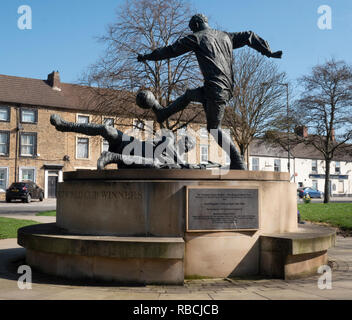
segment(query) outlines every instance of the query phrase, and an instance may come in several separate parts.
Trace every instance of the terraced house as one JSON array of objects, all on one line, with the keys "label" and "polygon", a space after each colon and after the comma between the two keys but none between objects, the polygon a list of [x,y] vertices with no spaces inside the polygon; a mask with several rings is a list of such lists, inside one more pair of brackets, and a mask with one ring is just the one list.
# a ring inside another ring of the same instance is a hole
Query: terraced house
[{"label": "terraced house", "polygon": [[[325,162],[321,153],[311,145],[300,143],[291,147],[289,155],[287,150],[277,144],[273,144],[261,139],[257,139],[250,145],[249,169],[254,171],[258,170],[265,171],[290,172],[291,182],[297,183],[297,187],[309,187],[324,192],[325,184]],[[329,184],[330,195],[336,197],[352,197],[352,145],[343,151],[336,152],[335,156],[332,161],[330,167],[330,186]],[[307,128],[302,127],[301,134],[305,138],[308,134]],[[290,166],[287,165],[290,161]]]},{"label": "terraced house", "polygon": [[[63,172],[82,169],[96,169],[97,161],[102,151],[107,150],[108,144],[100,137],[89,137],[81,134],[57,132],[50,122],[51,114],[56,113],[68,121],[85,123],[89,122],[109,124],[124,132],[133,128],[138,128],[142,131],[144,124],[141,119],[153,119],[152,115],[146,114],[133,103],[131,99],[125,99],[124,103],[128,105],[123,108],[115,101],[123,101],[122,93],[114,92],[114,100],[103,96],[100,89],[67,83],[61,83],[59,72],[51,72],[46,80],[0,75],[0,198],[4,199],[4,193],[11,183],[18,181],[32,180],[45,189],[45,198],[55,197],[57,183],[63,180]],[[181,121],[191,118],[195,124],[191,126],[193,130],[203,132],[197,140],[197,146],[188,157],[194,158],[193,163],[206,162],[210,159],[219,162],[219,157],[222,153],[214,142],[216,151],[212,151],[212,144],[205,129],[205,119],[200,109],[195,107],[187,109],[188,115],[184,114]],[[110,102],[104,104],[105,99]]]}]

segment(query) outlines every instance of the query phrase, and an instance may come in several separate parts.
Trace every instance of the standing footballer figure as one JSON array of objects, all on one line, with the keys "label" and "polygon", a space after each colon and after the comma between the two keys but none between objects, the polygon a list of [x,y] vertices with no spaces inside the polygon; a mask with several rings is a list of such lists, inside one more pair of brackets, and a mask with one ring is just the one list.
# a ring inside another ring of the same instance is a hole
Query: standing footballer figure
[{"label": "standing footballer figure", "polygon": [[193,33],[177,41],[172,45],[157,49],[148,54],[142,55],[138,55],[138,61],[143,62],[148,60],[155,61],[176,57],[191,51],[195,53],[197,59],[204,78],[204,86],[196,89],[189,89],[181,96],[168,106],[166,108],[162,107],[150,92],[143,92],[140,94],[145,95],[144,104],[136,102],[142,107],[151,107],[155,113],[158,122],[161,123],[167,119],[172,115],[186,108],[192,102],[197,102],[202,103],[206,114],[207,122],[207,129],[221,147],[229,154],[230,160],[230,169],[246,170],[246,166],[243,160],[230,137],[221,130],[221,124],[224,114],[224,110],[227,103],[231,98],[234,84],[233,66],[233,50],[242,47],[246,45],[258,51],[265,56],[272,58],[282,58],[282,51],[272,52],[267,42],[251,31],[245,32],[230,33],[216,30],[209,27],[207,18],[201,14],[196,14],[190,19],[189,26]]}]

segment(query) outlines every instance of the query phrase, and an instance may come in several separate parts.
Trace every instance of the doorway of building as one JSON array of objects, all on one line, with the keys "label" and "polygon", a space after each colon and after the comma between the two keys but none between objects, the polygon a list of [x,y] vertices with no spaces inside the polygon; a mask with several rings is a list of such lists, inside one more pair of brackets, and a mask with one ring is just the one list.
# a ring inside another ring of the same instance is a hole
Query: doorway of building
[{"label": "doorway of building", "polygon": [[50,198],[56,198],[57,186],[57,184],[59,180],[59,175],[58,171],[49,171],[48,174],[48,187],[47,185],[48,190],[47,197]]},{"label": "doorway of building", "polygon": [[45,191],[45,199],[52,198],[56,198],[57,194],[57,184],[63,181],[63,166],[61,165],[46,164],[44,165],[45,173],[45,183],[44,187]]}]

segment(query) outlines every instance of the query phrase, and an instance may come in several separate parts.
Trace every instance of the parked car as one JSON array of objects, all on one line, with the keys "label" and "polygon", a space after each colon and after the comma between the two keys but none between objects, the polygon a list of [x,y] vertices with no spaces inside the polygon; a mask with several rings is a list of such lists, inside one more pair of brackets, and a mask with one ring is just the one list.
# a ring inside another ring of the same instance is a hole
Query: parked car
[{"label": "parked car", "polygon": [[303,198],[307,193],[310,197],[311,198],[322,198],[323,194],[321,191],[311,188],[307,187],[305,188],[298,188],[298,194],[300,198]]},{"label": "parked car", "polygon": [[33,199],[39,199],[39,201],[43,201],[44,197],[44,190],[37,185],[33,182],[29,181],[23,181],[25,182],[21,182],[13,183],[6,191],[6,201],[9,202],[19,199],[25,202],[29,203]]},{"label": "parked car", "polygon": [[302,191],[306,188],[300,187],[298,188],[297,189],[297,195],[299,196],[301,191]]}]

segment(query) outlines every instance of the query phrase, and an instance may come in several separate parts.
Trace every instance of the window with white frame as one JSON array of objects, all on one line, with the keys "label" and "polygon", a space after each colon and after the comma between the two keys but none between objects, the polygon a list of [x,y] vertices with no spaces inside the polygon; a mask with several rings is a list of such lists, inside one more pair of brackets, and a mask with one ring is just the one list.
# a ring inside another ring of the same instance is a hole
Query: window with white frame
[{"label": "window with white frame", "polygon": [[182,158],[185,163],[188,163],[188,157],[189,153],[187,152],[186,152],[182,154]]},{"label": "window with white frame", "polygon": [[0,167],[0,192],[5,192],[7,188],[8,184],[8,168],[6,167]]},{"label": "window with white frame", "polygon": [[90,119],[89,120],[89,116],[87,115],[77,115],[77,123],[86,124],[88,124]]},{"label": "window with white frame", "polygon": [[20,181],[31,181],[35,182],[36,180],[36,169],[34,168],[28,168],[22,167],[24,168],[20,168],[19,173],[20,177]]},{"label": "window with white frame", "polygon": [[340,174],[341,172],[341,165],[339,161],[336,161],[335,164],[335,172],[336,174]]},{"label": "window with white frame", "polygon": [[10,133],[7,131],[0,131],[0,156],[8,156],[9,154],[9,141]]},{"label": "window with white frame", "polygon": [[145,129],[146,129],[144,121],[137,119],[133,119],[132,136],[136,137],[135,138],[143,140],[144,139],[143,135],[145,134]]},{"label": "window with white frame", "polygon": [[104,118],[103,122],[104,124],[109,126],[114,127],[114,118]]},{"label": "window with white frame", "polygon": [[229,155],[225,152],[225,158],[226,156],[225,160],[225,164],[227,165],[230,165],[231,164],[231,160]]},{"label": "window with white frame", "polygon": [[36,156],[37,136],[37,134],[35,133],[28,133],[22,132],[20,135],[20,156],[27,157],[32,157]]},{"label": "window with white frame", "polygon": [[208,163],[209,147],[208,145],[203,144],[201,145],[200,146],[200,162],[203,163]]},{"label": "window with white frame", "polygon": [[277,172],[281,172],[281,160],[279,159],[275,159],[274,162],[274,171]]},{"label": "window with white frame", "polygon": [[317,160],[312,160],[312,170],[311,168],[312,172],[313,173],[318,173],[317,164]]},{"label": "window with white frame", "polygon": [[[103,121],[104,125],[111,126],[109,127],[114,127],[114,118],[104,118]],[[107,140],[103,139],[102,146],[102,152],[110,150],[109,149],[109,144]]]},{"label": "window with white frame", "polygon": [[77,139],[76,148],[76,155],[77,159],[88,159],[89,157],[89,138],[78,137]]},{"label": "window with white frame", "polygon": [[0,106],[0,121],[3,122],[9,122],[10,120],[10,108],[7,106]]},{"label": "window with white frame", "polygon": [[109,144],[107,140],[103,139],[102,148],[102,152],[107,151],[109,151]]},{"label": "window with white frame", "polygon": [[342,180],[341,179],[338,183],[338,193],[344,193],[344,181]]},{"label": "window with white frame", "polygon": [[316,180],[312,180],[312,187],[313,189],[318,190],[318,181]]},{"label": "window with white frame", "polygon": [[184,152],[185,153],[180,153],[181,160],[185,163],[189,162],[188,161],[188,153]]},{"label": "window with white frame", "polygon": [[200,137],[203,138],[208,138],[208,132],[206,128],[205,127],[201,127],[203,128],[200,128]]},{"label": "window with white frame", "polygon": [[259,158],[252,158],[252,171],[259,171]]},{"label": "window with white frame", "polygon": [[187,135],[187,126],[183,127],[182,127],[177,130],[177,134],[178,138],[181,138]]},{"label": "window with white frame", "polygon": [[133,122],[133,129],[135,130],[144,131],[145,127],[145,123],[142,121],[138,119],[134,119]]},{"label": "window with white frame", "polygon": [[[187,135],[187,126],[186,126],[179,128],[177,131],[177,140],[180,141],[182,139],[186,139]],[[188,153],[184,152],[183,151],[183,145],[181,148],[182,150],[179,150],[179,152],[183,161],[186,162],[188,161]]]},{"label": "window with white frame", "polygon": [[20,114],[21,123],[37,123],[37,110],[31,109],[21,109]]}]

